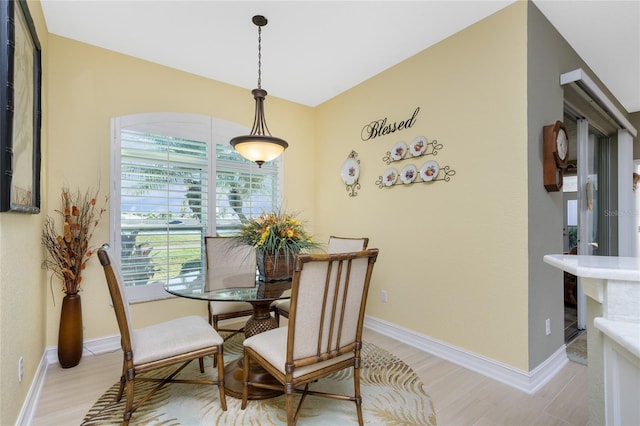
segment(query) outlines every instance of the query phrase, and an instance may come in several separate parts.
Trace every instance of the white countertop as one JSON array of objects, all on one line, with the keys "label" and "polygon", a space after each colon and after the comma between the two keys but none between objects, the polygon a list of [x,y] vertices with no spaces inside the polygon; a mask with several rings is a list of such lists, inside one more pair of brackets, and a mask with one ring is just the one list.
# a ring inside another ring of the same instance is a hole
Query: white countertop
[{"label": "white countertop", "polygon": [[612,321],[599,317],[594,320],[594,326],[630,352],[635,356],[640,359],[640,324],[636,323],[623,322],[619,321]]},{"label": "white countertop", "polygon": [[597,317],[594,321],[594,326],[635,356],[640,358],[640,258],[630,257],[569,255],[553,254],[544,256],[544,262],[567,272],[585,279],[583,283],[583,290],[586,295],[603,304],[603,317]]},{"label": "white countertop", "polygon": [[583,255],[572,255],[550,254],[543,257],[544,262],[577,276],[588,278],[629,281],[635,281],[640,283],[640,257],[589,256]]}]

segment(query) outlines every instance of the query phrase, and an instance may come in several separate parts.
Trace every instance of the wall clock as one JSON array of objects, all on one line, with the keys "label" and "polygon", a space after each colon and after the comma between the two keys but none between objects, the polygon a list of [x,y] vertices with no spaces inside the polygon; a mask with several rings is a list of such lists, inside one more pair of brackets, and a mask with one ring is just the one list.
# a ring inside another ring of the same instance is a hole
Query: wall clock
[{"label": "wall clock", "polygon": [[561,121],[557,121],[554,125],[548,125],[543,127],[543,181],[545,189],[549,192],[557,192],[562,188],[563,184],[564,171],[568,164],[569,148],[570,144],[566,128]]}]

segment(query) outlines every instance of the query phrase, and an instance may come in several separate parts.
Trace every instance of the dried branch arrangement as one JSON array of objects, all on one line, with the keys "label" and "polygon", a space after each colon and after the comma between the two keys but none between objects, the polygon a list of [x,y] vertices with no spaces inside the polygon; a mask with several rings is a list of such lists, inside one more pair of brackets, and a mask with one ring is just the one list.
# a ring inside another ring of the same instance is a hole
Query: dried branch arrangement
[{"label": "dried branch arrangement", "polygon": [[78,293],[82,278],[81,274],[93,252],[89,245],[94,232],[106,208],[108,197],[105,197],[102,207],[96,207],[96,200],[100,189],[93,190],[89,189],[84,194],[77,190],[71,193],[68,188],[63,188],[61,195],[61,210],[55,210],[63,219],[62,231],[57,230],[54,218],[47,217],[41,240],[49,255],[43,262],[43,267],[53,272],[53,275],[59,277],[63,283],[63,291],[68,294]]}]

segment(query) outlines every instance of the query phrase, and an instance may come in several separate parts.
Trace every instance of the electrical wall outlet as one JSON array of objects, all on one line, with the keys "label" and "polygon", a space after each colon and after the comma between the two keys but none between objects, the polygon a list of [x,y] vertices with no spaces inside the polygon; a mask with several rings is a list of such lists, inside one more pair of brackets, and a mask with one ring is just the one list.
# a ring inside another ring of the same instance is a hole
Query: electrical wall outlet
[{"label": "electrical wall outlet", "polygon": [[546,334],[547,336],[551,334],[551,331],[550,320],[548,317],[545,322],[545,326]]},{"label": "electrical wall outlet", "polygon": [[386,303],[388,300],[388,295],[386,290],[382,290],[381,293],[381,302]]},{"label": "electrical wall outlet", "polygon": [[24,372],[24,362],[23,357],[20,357],[18,363],[18,381],[21,382],[23,378]]}]

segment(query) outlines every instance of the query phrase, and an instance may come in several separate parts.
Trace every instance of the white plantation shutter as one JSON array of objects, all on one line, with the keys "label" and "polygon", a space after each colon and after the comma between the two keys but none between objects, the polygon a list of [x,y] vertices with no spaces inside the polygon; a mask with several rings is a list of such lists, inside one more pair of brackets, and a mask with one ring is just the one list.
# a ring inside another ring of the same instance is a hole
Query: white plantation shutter
[{"label": "white plantation shutter", "polygon": [[277,209],[279,193],[278,188],[278,162],[266,163],[260,168],[254,163],[243,158],[228,144],[216,144],[216,170],[215,177],[216,233],[223,236],[240,232],[242,228],[242,221],[258,216],[263,212],[273,211]]},{"label": "white plantation shutter", "polygon": [[113,120],[112,178],[111,211],[112,246],[119,254],[123,278],[130,300],[137,301],[168,297],[162,288],[168,281],[188,284],[202,278],[202,271],[205,266],[204,235],[229,235],[241,232],[243,221],[264,212],[276,210],[279,201],[280,173],[279,160],[264,164],[261,168],[241,157],[229,144],[229,138],[248,131],[237,125],[203,116],[188,114],[152,113],[121,117]]},{"label": "white plantation shutter", "polygon": [[201,238],[207,230],[208,159],[206,142],[190,140],[134,131],[121,130],[121,142],[120,161],[121,267],[125,285],[147,285],[150,279],[161,280],[187,273],[200,271],[201,264],[192,260],[202,258]]}]

